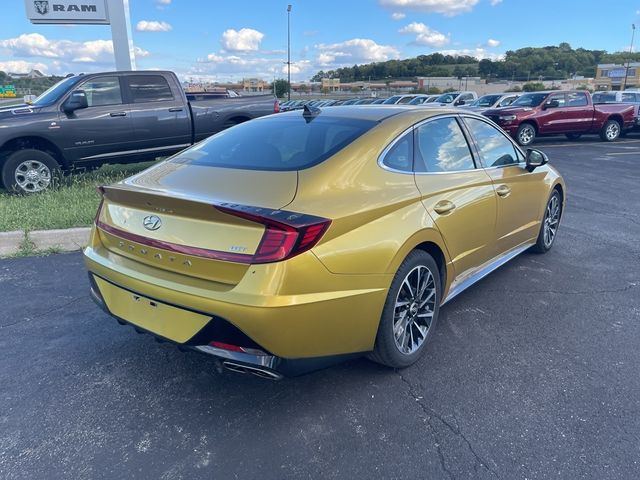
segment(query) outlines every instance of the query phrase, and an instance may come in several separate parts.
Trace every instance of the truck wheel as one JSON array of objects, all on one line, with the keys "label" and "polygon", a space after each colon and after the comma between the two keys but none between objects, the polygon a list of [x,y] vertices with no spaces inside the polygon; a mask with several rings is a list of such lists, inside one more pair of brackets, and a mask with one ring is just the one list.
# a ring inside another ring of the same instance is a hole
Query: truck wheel
[{"label": "truck wheel", "polygon": [[612,142],[619,138],[621,131],[621,127],[619,123],[615,120],[608,120],[602,128],[600,132],[600,136],[603,141]]},{"label": "truck wheel", "polygon": [[49,154],[43,151],[34,149],[23,149],[11,153],[6,159],[1,172],[2,182],[7,190],[11,192],[28,194],[43,191],[50,187],[50,186],[60,171],[60,167],[56,160]]},{"label": "truck wheel", "polygon": [[517,131],[516,138],[517,143],[522,146],[527,146],[533,143],[536,136],[536,132],[535,128],[532,124],[528,123],[524,123],[519,126]]},{"label": "truck wheel", "polygon": [[570,134],[566,134],[566,138],[570,140],[577,140],[580,138],[582,134],[576,133],[568,133]]}]

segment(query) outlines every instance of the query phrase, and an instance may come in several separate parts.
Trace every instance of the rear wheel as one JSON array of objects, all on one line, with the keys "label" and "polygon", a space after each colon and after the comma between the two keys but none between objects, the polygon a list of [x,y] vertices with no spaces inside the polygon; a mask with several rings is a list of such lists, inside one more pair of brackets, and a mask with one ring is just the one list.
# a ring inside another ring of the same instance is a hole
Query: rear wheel
[{"label": "rear wheel", "polygon": [[621,133],[621,127],[617,120],[608,120],[601,129],[600,134],[601,140],[611,142],[619,138]]},{"label": "rear wheel", "polygon": [[7,190],[17,193],[23,193],[28,194],[43,191],[50,187],[56,177],[60,173],[60,168],[56,160],[49,153],[35,149],[23,149],[11,153],[6,159],[1,171],[2,182]]},{"label": "rear wheel", "polygon": [[528,123],[523,123],[518,128],[516,136],[516,140],[520,146],[527,146],[533,143],[536,137],[536,132],[535,128],[532,124]]},{"label": "rear wheel", "polygon": [[398,270],[391,284],[381,318],[373,352],[368,356],[372,361],[394,368],[404,368],[416,362],[424,352],[428,340],[431,336],[438,318],[441,293],[441,287],[438,266],[429,254],[420,250],[414,250],[406,258]]},{"label": "rear wheel", "polygon": [[553,245],[557,232],[562,212],[562,197],[559,191],[555,188],[547,204],[543,220],[536,243],[531,249],[533,251],[539,253],[546,253]]},{"label": "rear wheel", "polygon": [[568,133],[570,134],[566,134],[566,138],[570,140],[578,140],[582,135],[583,134],[575,133]]}]

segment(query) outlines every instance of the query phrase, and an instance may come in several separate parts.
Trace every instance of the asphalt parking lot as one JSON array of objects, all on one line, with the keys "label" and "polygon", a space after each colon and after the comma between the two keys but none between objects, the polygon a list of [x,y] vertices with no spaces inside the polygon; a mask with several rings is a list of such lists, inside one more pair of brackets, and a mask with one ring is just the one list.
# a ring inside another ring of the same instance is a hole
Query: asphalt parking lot
[{"label": "asphalt parking lot", "polygon": [[244,375],[217,372],[213,361],[204,355],[185,353],[117,324],[91,302],[80,253],[0,261],[0,479],[199,478],[324,479],[328,478],[435,479],[639,479],[640,475],[640,138],[636,134],[611,145],[590,136],[571,143],[563,139],[540,140],[535,146],[547,152],[567,180],[569,201],[556,244],[548,255],[523,254],[442,308],[439,326],[426,355],[415,365],[403,371],[388,370],[362,359],[304,376],[275,383]]}]

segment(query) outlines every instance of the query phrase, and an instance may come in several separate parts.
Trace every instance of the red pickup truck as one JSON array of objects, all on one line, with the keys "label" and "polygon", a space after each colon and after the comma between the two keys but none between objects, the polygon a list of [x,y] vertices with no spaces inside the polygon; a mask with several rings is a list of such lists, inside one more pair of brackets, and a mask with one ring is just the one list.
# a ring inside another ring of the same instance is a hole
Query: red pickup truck
[{"label": "red pickup truck", "polygon": [[635,106],[625,104],[593,104],[590,93],[585,91],[552,91],[550,92],[536,92],[523,94],[508,107],[488,110],[483,113],[510,134],[522,146],[530,145],[537,136],[564,134],[570,139],[577,139],[581,134],[596,133],[605,141],[614,141],[624,132],[633,128],[635,119]]}]

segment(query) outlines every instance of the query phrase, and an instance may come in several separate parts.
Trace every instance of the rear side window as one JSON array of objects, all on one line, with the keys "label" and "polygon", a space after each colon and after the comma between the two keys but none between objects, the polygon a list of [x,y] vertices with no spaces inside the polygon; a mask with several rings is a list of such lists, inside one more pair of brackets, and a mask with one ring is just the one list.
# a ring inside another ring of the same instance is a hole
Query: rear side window
[{"label": "rear side window", "polygon": [[160,75],[133,75],[125,77],[128,83],[132,103],[154,102],[161,101],[169,101],[174,99],[172,92],[166,79]]},{"label": "rear side window", "polygon": [[382,162],[385,166],[398,171],[411,173],[413,170],[413,133],[409,132],[392,145],[385,154]]},{"label": "rear side window", "polygon": [[579,107],[588,105],[588,101],[585,93],[577,92],[572,92],[567,94],[567,107]]},{"label": "rear side window", "polygon": [[472,118],[465,118],[464,121],[476,142],[483,163],[485,167],[505,166],[519,163],[521,160],[520,156],[511,141],[504,136],[501,132],[491,125],[483,121]]},{"label": "rear side window", "polygon": [[622,101],[625,102],[635,102],[637,101],[637,97],[635,93],[630,93],[624,92],[622,95]]},{"label": "rear side window", "polygon": [[455,118],[443,118],[427,122],[415,129],[415,172],[441,172],[471,170],[475,167],[468,144]]},{"label": "rear side window", "polygon": [[330,157],[348,145],[376,125],[375,121],[355,119],[323,117],[322,114],[308,122],[297,111],[295,115],[277,115],[243,123],[219,133],[174,157],[171,162],[217,167],[252,170],[285,171],[305,169],[318,164]]}]

